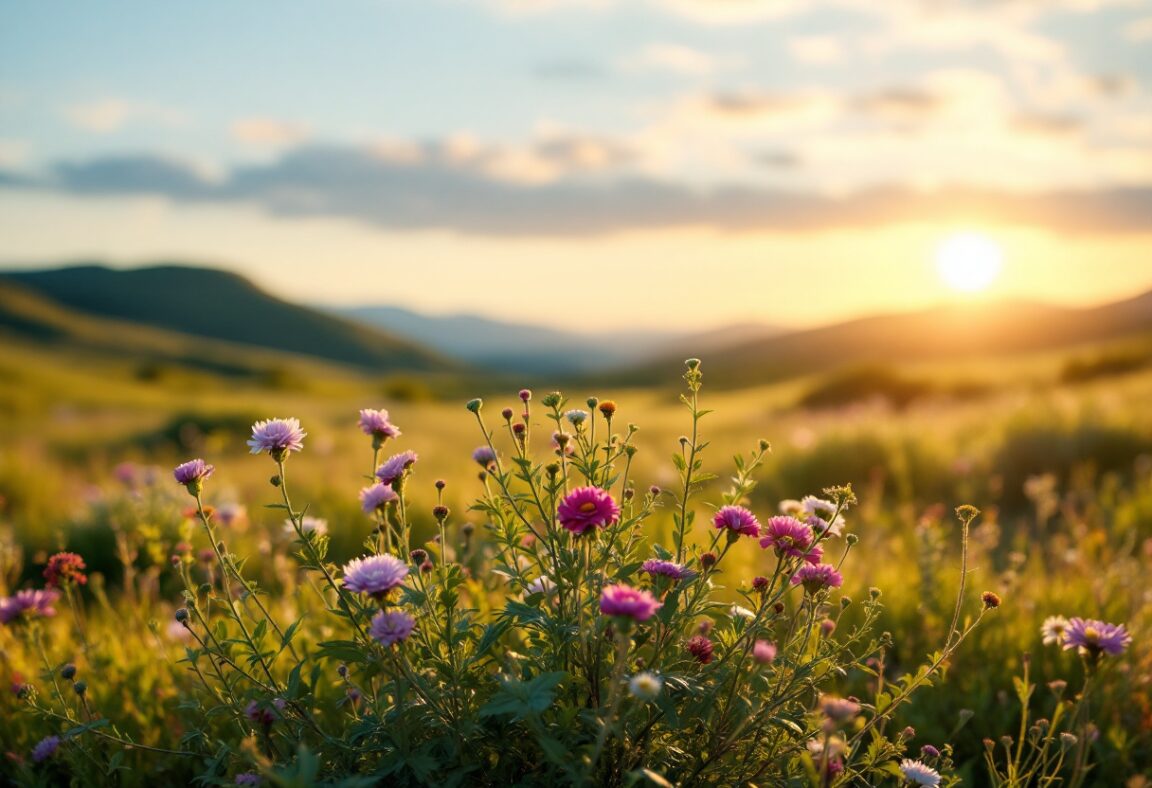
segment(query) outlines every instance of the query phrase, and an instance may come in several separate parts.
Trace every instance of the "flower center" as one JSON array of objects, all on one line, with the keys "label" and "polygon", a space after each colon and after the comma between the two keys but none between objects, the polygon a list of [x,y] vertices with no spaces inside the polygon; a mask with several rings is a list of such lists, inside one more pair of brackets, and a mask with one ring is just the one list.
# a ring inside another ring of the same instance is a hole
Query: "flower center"
[{"label": "flower center", "polygon": [[596,505],[593,501],[589,501],[580,505],[579,510],[584,513],[593,513],[596,509]]},{"label": "flower center", "polygon": [[1084,631],[1085,640],[1090,643],[1096,643],[1100,637],[1099,631],[1093,627],[1087,627]]}]

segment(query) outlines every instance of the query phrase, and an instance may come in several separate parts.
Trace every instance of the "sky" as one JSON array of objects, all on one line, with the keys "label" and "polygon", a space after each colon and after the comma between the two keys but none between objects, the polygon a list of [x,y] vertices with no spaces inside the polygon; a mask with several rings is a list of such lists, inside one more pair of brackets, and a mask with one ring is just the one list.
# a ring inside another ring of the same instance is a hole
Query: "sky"
[{"label": "sky", "polygon": [[[1152,0],[347,0],[65,3],[0,1],[0,268],[43,266],[84,258],[126,267],[175,259],[234,269],[281,296],[317,304],[389,303],[434,313],[466,311],[575,328],[704,328],[751,321],[800,326],[965,298],[1004,296],[1088,305],[1152,289]],[[958,232],[980,232],[1002,256],[998,277],[976,295],[960,293],[938,272],[941,249]]]}]

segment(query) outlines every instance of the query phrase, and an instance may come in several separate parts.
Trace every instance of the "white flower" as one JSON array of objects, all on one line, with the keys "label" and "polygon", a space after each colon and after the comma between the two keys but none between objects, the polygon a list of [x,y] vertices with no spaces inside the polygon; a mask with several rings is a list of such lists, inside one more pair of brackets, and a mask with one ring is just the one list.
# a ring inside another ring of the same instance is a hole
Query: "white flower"
[{"label": "white flower", "polygon": [[[301,518],[300,527],[302,532],[306,533],[313,532],[320,536],[328,533],[327,520],[306,515]],[[291,519],[285,521],[284,527],[284,531],[289,534],[295,534],[296,530]]]},{"label": "white flower", "polygon": [[730,615],[734,618],[743,618],[747,620],[754,620],[757,614],[753,611],[738,605],[733,604],[730,609]]},{"label": "white flower", "polygon": [[800,500],[790,499],[784,499],[779,504],[779,510],[782,514],[795,516],[797,514],[803,511],[803,505]]},{"label": "white flower", "polygon": [[929,767],[919,760],[904,759],[900,764],[900,768],[906,779],[916,785],[929,786],[939,786],[941,779],[941,775],[935,770]]},{"label": "white flower", "polygon": [[629,688],[632,695],[638,699],[650,702],[656,700],[660,693],[663,685],[662,679],[652,673],[647,671],[643,671],[633,676],[629,683]]},{"label": "white flower", "polygon": [[547,575],[543,575],[528,583],[526,590],[527,594],[538,594],[536,593],[550,594],[554,591],[556,587],[554,582]]},{"label": "white flower", "polygon": [[1062,644],[1064,632],[1070,623],[1064,616],[1054,615],[1046,618],[1042,624],[1041,629],[1044,645],[1058,645]]}]

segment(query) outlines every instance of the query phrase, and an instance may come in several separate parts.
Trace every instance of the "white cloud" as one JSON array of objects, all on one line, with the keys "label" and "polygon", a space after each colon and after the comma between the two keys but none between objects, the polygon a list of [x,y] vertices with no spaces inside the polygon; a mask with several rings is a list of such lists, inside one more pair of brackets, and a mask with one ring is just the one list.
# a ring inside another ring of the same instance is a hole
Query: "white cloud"
[{"label": "white cloud", "polygon": [[845,46],[840,37],[828,35],[811,35],[790,38],[787,44],[789,51],[793,58],[800,62],[819,65],[835,63],[845,59]]},{"label": "white cloud", "polygon": [[1152,40],[1152,16],[1148,16],[1140,19],[1135,20],[1126,25],[1123,31],[1125,37],[1131,41],[1142,42]]},{"label": "white cloud", "polygon": [[232,125],[230,130],[234,139],[246,144],[264,147],[279,147],[299,144],[310,137],[309,127],[299,123],[263,117],[250,117],[237,120]]},{"label": "white cloud", "polygon": [[117,98],[109,98],[73,105],[64,109],[64,114],[73,125],[91,132],[104,134],[118,131],[130,123],[143,123],[168,127],[177,127],[185,124],[187,120],[185,113],[175,109]]},{"label": "white cloud", "polygon": [[9,138],[0,138],[0,167],[11,169],[20,167],[27,163],[31,147],[28,141]]},{"label": "white cloud", "polygon": [[690,76],[702,76],[715,73],[723,68],[734,65],[734,58],[720,58],[682,44],[655,43],[624,59],[620,65],[627,70],[661,71]]}]

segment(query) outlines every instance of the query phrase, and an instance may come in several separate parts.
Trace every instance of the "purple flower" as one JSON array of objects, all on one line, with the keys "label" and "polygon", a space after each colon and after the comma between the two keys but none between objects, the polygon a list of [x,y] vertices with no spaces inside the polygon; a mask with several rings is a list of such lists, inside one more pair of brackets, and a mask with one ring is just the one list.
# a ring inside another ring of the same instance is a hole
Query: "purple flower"
[{"label": "purple flower", "polygon": [[686,646],[687,651],[701,664],[707,664],[712,661],[714,648],[713,643],[706,635],[695,635],[688,640]]},{"label": "purple flower", "polygon": [[240,786],[258,786],[262,784],[263,778],[258,774],[254,772],[244,772],[236,775],[234,779],[235,785]]},{"label": "purple flower", "polygon": [[727,529],[736,534],[757,537],[760,533],[760,523],[752,512],[741,506],[728,505],[721,508],[713,518],[713,523],[716,528],[722,530]]},{"label": "purple flower", "polygon": [[370,515],[375,512],[383,510],[387,504],[398,499],[397,493],[387,484],[377,483],[360,491],[359,498],[363,511]]},{"label": "purple flower", "polygon": [[418,460],[418,456],[414,451],[408,450],[389,457],[376,471],[375,475],[382,484],[389,485],[400,479],[406,470]]},{"label": "purple flower", "polygon": [[250,721],[261,725],[266,728],[271,726],[275,721],[276,717],[272,710],[265,705],[256,700],[252,700],[247,706],[245,710],[245,715]]},{"label": "purple flower", "polygon": [[412,633],[415,627],[415,621],[408,613],[401,611],[381,611],[372,620],[370,626],[370,635],[384,647],[388,648],[407,639]]},{"label": "purple flower", "polygon": [[793,585],[803,585],[807,594],[814,595],[823,589],[842,586],[843,577],[831,564],[807,564],[800,567],[790,580]]},{"label": "purple flower", "polygon": [[822,556],[822,547],[813,544],[815,537],[811,527],[790,516],[774,516],[768,520],[764,530],[764,536],[759,540],[762,548],[774,548],[778,557],[802,558],[810,563],[818,563]]},{"label": "purple flower", "polygon": [[657,559],[649,559],[644,562],[641,567],[641,571],[648,573],[655,578],[659,576],[666,577],[676,581],[685,579],[689,579],[696,576],[695,572],[682,565],[669,561]]},{"label": "purple flower", "polygon": [[601,594],[600,607],[601,612],[606,615],[632,619],[637,622],[644,622],[651,618],[663,605],[649,592],[636,589],[624,584],[605,586]]},{"label": "purple flower", "polygon": [[343,567],[344,587],[350,591],[358,593],[366,593],[378,598],[381,598],[394,588],[400,585],[409,572],[408,566],[400,559],[388,554],[382,554],[353,559]]},{"label": "purple flower", "polygon": [[53,606],[60,596],[58,591],[50,589],[42,590],[22,590],[10,597],[0,599],[0,623],[8,624],[20,618],[51,617],[56,615],[56,611]]},{"label": "purple flower", "polygon": [[382,443],[386,439],[398,437],[403,433],[390,422],[388,411],[383,409],[360,409],[359,414],[359,426],[364,433],[375,438]]},{"label": "purple flower", "polygon": [[302,430],[298,419],[293,418],[273,419],[256,422],[252,428],[252,438],[247,441],[252,454],[267,452],[278,461],[283,460],[290,452],[302,450],[303,439],[307,434]]},{"label": "purple flower", "polygon": [[572,490],[561,502],[558,507],[558,515],[561,525],[571,532],[578,535],[597,527],[602,528],[617,521],[620,515],[620,508],[607,491],[597,487],[587,486]]},{"label": "purple flower", "polygon": [[59,737],[54,735],[50,735],[35,745],[31,752],[31,756],[34,762],[39,763],[44,761],[53,756],[56,752],[61,741]]},{"label": "purple flower", "polygon": [[1123,625],[1115,625],[1098,620],[1075,618],[1070,619],[1063,635],[1063,646],[1065,650],[1078,648],[1083,656],[1098,657],[1102,652],[1114,656],[1121,654],[1131,642],[1132,638]]},{"label": "purple flower", "polygon": [[486,469],[496,461],[497,456],[490,446],[484,445],[476,448],[471,455],[473,460]]},{"label": "purple flower", "polygon": [[763,640],[756,640],[753,649],[753,657],[756,662],[763,665],[771,664],[775,660],[778,650],[776,645],[770,642]]},{"label": "purple flower", "polygon": [[207,464],[203,459],[197,458],[178,465],[173,472],[174,477],[177,482],[188,488],[189,492],[195,495],[199,493],[203,486],[203,481],[211,476],[214,471],[214,466]]}]

